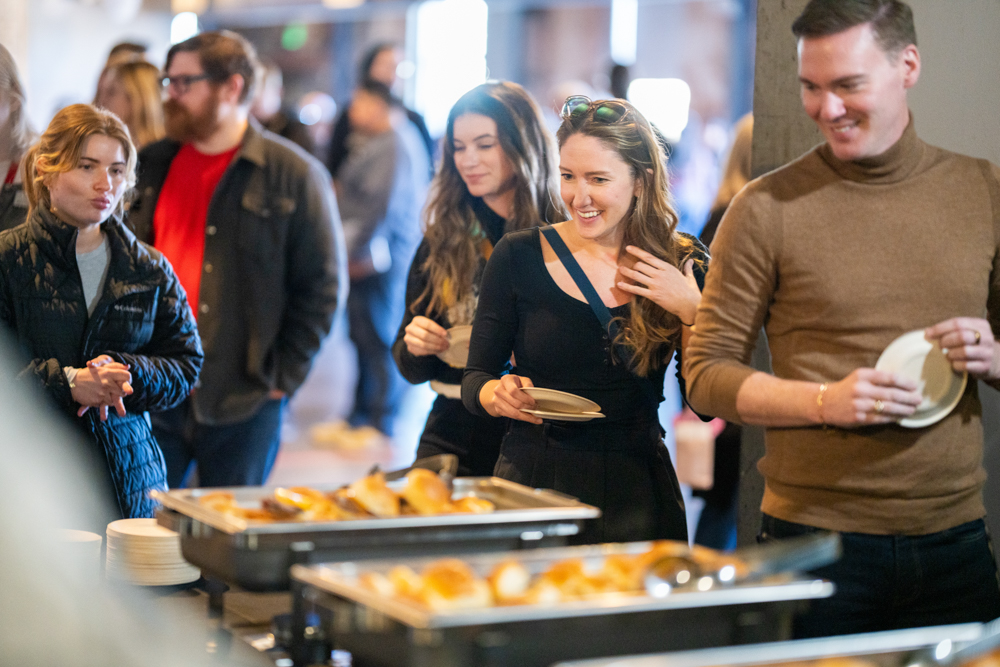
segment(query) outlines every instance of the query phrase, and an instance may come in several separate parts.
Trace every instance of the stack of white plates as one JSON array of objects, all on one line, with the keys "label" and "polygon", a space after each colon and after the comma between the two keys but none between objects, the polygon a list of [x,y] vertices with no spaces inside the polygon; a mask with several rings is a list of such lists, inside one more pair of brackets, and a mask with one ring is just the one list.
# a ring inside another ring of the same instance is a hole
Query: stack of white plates
[{"label": "stack of white plates", "polygon": [[175,585],[192,582],[199,578],[200,570],[186,562],[181,555],[179,535],[175,532],[158,525],[155,519],[120,519],[107,526],[107,545],[106,574],[108,578],[137,585],[152,586]]},{"label": "stack of white plates", "polygon": [[87,531],[64,529],[56,533],[60,548],[75,576],[87,584],[100,582],[101,549],[103,545],[103,539],[101,535]]}]

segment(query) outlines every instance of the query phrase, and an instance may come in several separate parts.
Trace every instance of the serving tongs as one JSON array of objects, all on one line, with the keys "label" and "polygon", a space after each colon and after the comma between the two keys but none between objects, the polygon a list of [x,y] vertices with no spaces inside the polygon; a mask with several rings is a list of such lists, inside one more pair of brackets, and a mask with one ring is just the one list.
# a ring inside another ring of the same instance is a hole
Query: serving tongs
[{"label": "serving tongs", "polygon": [[731,559],[721,558],[719,564],[707,565],[688,555],[674,555],[661,558],[652,565],[645,576],[645,586],[648,594],[661,599],[675,591],[706,591],[715,588],[753,582],[778,573],[809,570],[835,562],[842,553],[841,540],[839,533],[820,532],[737,550],[732,555]]},{"label": "serving tongs", "polygon": [[902,667],[959,667],[1000,648],[1000,617],[983,625],[979,638],[972,642],[960,648],[956,648],[951,639],[946,639],[931,647],[909,654],[902,663]]}]

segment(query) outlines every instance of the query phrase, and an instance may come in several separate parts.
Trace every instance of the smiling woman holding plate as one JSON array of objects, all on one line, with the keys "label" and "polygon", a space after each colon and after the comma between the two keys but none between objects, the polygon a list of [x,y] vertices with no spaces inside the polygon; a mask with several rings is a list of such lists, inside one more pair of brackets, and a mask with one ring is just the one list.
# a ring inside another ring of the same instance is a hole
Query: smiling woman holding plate
[{"label": "smiling woman holding plate", "polygon": [[[593,102],[580,96],[567,99],[559,128],[561,195],[571,214],[570,220],[545,228],[508,234],[497,246],[486,268],[462,389],[464,405],[478,414],[511,418],[496,470],[498,476],[531,486],[556,489],[602,509],[603,516],[576,539],[580,542],[630,541],[661,538],[686,540],[687,532],[682,500],[657,417],[666,367],[687,337],[700,299],[699,287],[708,257],[694,238],[676,233],[677,218],[669,203],[665,159],[651,126],[629,103],[619,100]],[[574,422],[530,413],[541,404],[525,390],[535,387],[564,391],[596,403],[604,417]],[[517,365],[510,374],[501,375],[512,351]]]}]

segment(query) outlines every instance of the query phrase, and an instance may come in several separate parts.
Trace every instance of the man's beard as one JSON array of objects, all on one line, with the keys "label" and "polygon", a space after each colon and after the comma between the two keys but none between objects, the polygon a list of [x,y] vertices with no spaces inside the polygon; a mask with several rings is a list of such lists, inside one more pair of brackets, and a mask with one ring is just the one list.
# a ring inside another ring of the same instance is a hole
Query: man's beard
[{"label": "man's beard", "polygon": [[218,111],[220,104],[220,97],[214,90],[206,104],[199,113],[193,113],[174,99],[167,99],[163,104],[166,135],[170,138],[185,143],[206,140],[214,134],[221,124],[218,118]]}]

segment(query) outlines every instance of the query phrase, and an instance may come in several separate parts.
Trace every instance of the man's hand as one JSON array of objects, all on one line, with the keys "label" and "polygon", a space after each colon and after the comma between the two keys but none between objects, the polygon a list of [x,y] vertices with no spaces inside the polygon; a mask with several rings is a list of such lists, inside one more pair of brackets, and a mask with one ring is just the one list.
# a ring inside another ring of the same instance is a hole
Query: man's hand
[{"label": "man's hand", "polygon": [[415,356],[426,356],[443,352],[449,348],[450,344],[447,331],[440,325],[427,317],[417,316],[405,327],[404,342],[408,351]]},{"label": "man's hand", "polygon": [[988,321],[980,318],[959,317],[950,319],[925,329],[925,337],[928,341],[937,342],[945,352],[954,370],[958,372],[967,372],[976,379],[989,380],[1000,380],[1000,354],[997,350],[997,342]]},{"label": "man's hand", "polygon": [[877,424],[888,424],[913,414],[923,399],[915,382],[899,374],[861,367],[840,381],[829,385],[827,390],[823,393],[820,414],[821,421],[826,424],[847,428]]},{"label": "man's hand", "polygon": [[542,424],[542,418],[521,411],[522,408],[535,409],[536,405],[535,400],[521,389],[525,387],[534,387],[530,378],[509,374],[498,379],[487,382],[480,391],[480,403],[491,416],[497,417],[501,416],[536,424]]}]

